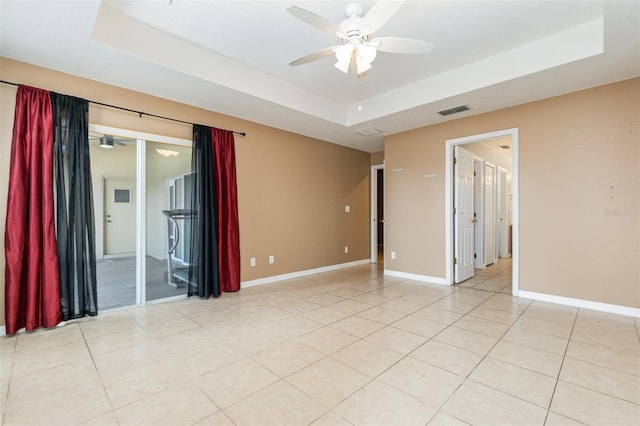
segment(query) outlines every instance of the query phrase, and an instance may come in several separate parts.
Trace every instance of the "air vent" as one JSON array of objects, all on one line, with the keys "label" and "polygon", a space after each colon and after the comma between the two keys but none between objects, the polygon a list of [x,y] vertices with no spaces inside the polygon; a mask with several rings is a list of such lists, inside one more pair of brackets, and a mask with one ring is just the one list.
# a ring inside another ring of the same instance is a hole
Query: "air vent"
[{"label": "air vent", "polygon": [[440,111],[438,113],[443,116],[447,116],[469,110],[469,107],[466,105],[460,105],[462,106],[458,106]]},{"label": "air vent", "polygon": [[370,136],[382,133],[382,131],[376,128],[372,127],[362,129],[354,131],[356,133],[363,136]]}]

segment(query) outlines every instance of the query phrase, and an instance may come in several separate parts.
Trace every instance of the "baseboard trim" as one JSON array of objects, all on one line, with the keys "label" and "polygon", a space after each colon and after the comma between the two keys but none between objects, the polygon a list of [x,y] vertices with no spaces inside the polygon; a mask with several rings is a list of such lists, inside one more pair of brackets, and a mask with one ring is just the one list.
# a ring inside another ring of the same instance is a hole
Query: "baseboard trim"
[{"label": "baseboard trim", "polygon": [[300,271],[284,274],[267,277],[248,281],[241,282],[241,288],[246,288],[261,285],[272,283],[284,280],[297,278],[323,272],[327,272],[371,263],[370,258],[356,261],[333,265],[307,270]]},{"label": "baseboard trim", "polygon": [[517,297],[519,297],[564,305],[580,308],[589,309],[604,312],[640,318],[640,308],[635,308],[622,306],[580,299],[559,296],[547,294],[520,290]]},{"label": "baseboard trim", "polygon": [[429,283],[434,284],[443,285],[447,285],[445,278],[434,277],[430,276],[416,274],[384,269],[384,275],[389,276],[408,279]]}]

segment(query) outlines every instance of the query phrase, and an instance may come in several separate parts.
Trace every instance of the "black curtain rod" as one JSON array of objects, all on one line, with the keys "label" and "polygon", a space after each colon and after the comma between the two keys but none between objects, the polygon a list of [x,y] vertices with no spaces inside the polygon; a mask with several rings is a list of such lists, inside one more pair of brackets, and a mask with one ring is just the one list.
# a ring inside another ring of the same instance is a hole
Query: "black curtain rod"
[{"label": "black curtain rod", "polygon": [[[114,105],[88,100],[88,102],[93,104],[107,107],[137,114],[141,117],[144,115],[147,116],[166,120],[190,125],[194,125],[195,123],[188,122],[183,120],[167,117],[135,110]],[[14,86],[20,86],[21,84],[16,83],[3,80],[0,80],[0,83],[6,84]],[[231,131],[233,133],[242,136],[246,136],[246,132]]]}]

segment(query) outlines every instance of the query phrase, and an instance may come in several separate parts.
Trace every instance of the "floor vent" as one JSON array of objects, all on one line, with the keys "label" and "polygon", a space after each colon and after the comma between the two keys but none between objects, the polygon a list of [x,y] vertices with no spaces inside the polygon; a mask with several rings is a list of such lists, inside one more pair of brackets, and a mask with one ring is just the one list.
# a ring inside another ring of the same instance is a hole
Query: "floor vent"
[{"label": "floor vent", "polygon": [[363,136],[371,136],[377,134],[382,133],[382,131],[376,128],[372,127],[362,129],[354,131],[356,133]]},{"label": "floor vent", "polygon": [[440,111],[438,113],[443,116],[446,116],[466,111],[470,110],[468,109],[470,108],[466,105],[460,105],[462,106],[458,106]]}]

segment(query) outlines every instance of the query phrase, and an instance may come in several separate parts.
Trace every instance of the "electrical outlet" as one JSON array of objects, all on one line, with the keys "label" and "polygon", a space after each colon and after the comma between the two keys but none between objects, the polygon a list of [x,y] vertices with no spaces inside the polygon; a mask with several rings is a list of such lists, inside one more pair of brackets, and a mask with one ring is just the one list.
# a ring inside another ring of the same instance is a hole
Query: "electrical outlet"
[{"label": "electrical outlet", "polygon": [[396,259],[396,253],[397,252],[393,251],[391,253],[391,259]]},{"label": "electrical outlet", "polygon": [[251,267],[255,267],[256,265],[256,260],[255,258],[251,258],[250,261],[250,265]]},{"label": "electrical outlet", "polygon": [[350,207],[351,206],[347,205],[345,207],[345,212],[348,213],[350,212]]},{"label": "electrical outlet", "polygon": [[270,256],[269,257],[269,263],[271,264],[275,263],[275,260],[273,255],[272,255]]},{"label": "electrical outlet", "polygon": [[344,249],[345,254],[346,254],[350,251],[349,250],[348,246],[345,246]]}]

